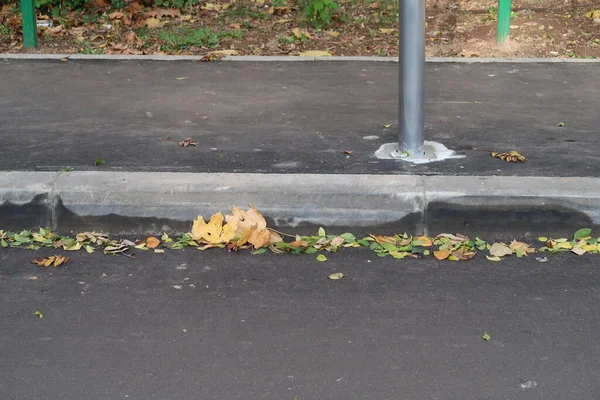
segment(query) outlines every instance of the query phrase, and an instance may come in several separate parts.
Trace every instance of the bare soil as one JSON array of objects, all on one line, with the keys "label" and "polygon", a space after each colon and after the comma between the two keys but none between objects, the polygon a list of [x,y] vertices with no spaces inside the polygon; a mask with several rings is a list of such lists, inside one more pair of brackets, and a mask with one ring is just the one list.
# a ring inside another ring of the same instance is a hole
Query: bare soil
[{"label": "bare soil", "polygon": [[[213,3],[202,2],[184,10],[161,8],[146,8],[134,1],[125,10],[118,11],[102,8],[90,9],[83,12],[67,12],[58,19],[40,15],[39,20],[51,21],[52,27],[39,27],[39,48],[32,52],[49,53],[130,54],[216,54],[265,55],[296,55],[308,50],[318,50],[341,56],[396,56],[398,50],[397,35],[398,3],[391,0],[343,0],[339,9],[334,12],[331,24],[324,29],[317,29],[305,21],[301,6],[291,1],[248,0],[226,1],[220,0]],[[496,2],[485,0],[429,0],[427,10],[427,56],[488,57],[563,57],[600,58],[600,24],[585,14],[600,7],[600,1],[582,2],[567,0],[525,0],[513,5],[510,40],[500,46],[496,42]],[[0,12],[0,52],[19,53],[26,51],[22,48],[21,20],[11,5],[5,5]]]}]

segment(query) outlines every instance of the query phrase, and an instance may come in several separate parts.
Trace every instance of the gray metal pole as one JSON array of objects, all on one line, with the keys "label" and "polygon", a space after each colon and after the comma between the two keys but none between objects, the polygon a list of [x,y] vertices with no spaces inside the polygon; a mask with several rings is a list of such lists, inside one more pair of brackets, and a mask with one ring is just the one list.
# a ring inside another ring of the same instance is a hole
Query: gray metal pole
[{"label": "gray metal pole", "polygon": [[424,98],[423,94],[425,54],[425,0],[400,0],[399,31],[399,111],[398,120],[400,152],[406,152],[412,157],[419,157],[423,154]]}]

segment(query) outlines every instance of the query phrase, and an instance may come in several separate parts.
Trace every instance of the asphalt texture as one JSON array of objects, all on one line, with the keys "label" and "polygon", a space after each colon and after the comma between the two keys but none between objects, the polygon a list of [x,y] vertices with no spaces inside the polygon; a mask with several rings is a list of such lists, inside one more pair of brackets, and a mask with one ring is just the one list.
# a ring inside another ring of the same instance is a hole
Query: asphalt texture
[{"label": "asphalt texture", "polygon": [[[395,160],[377,160],[373,154],[382,144],[397,141],[397,63],[321,62],[284,63],[108,61],[4,60],[0,62],[0,134],[4,142],[0,150],[0,170],[57,170],[66,167],[82,170],[303,173],[341,173],[451,175],[599,176],[600,172],[597,138],[600,124],[600,70],[596,64],[538,63],[483,63],[479,64],[435,63],[426,65],[426,139],[440,142],[467,158],[418,166]],[[490,157],[488,152],[471,150],[475,148],[504,152],[517,149],[530,160],[525,164],[509,164]],[[181,148],[176,141],[189,138],[199,141],[197,147]],[[93,167],[96,158],[104,158],[106,166]]]},{"label": "asphalt texture", "polygon": [[[73,260],[58,269],[39,269],[28,263],[33,257],[50,253],[1,249],[0,258],[0,399],[27,399],[299,399],[464,399],[600,399],[600,257],[561,255],[541,264],[532,257],[491,262],[482,257],[462,263],[377,258],[367,250],[347,251],[328,255],[329,260],[320,264],[313,256],[229,254],[223,251],[186,250],[162,254],[138,253],[136,258],[72,253]],[[339,282],[326,278],[333,271],[346,274]],[[492,337],[488,342],[481,338],[486,332]]]}]

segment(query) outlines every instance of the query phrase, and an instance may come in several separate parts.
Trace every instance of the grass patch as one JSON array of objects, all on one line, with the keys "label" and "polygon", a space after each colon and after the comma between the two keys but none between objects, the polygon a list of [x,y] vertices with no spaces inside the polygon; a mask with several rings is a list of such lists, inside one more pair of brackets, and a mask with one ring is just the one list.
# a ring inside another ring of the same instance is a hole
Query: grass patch
[{"label": "grass patch", "polygon": [[[169,27],[159,31],[156,39],[163,51],[174,51],[183,50],[191,47],[206,48],[215,48],[224,38],[230,38],[241,39],[244,35],[240,30],[235,30],[224,32],[216,32],[206,27],[202,28],[186,27],[178,26],[180,27]],[[140,38],[145,37],[150,34],[149,30],[138,33]]]}]

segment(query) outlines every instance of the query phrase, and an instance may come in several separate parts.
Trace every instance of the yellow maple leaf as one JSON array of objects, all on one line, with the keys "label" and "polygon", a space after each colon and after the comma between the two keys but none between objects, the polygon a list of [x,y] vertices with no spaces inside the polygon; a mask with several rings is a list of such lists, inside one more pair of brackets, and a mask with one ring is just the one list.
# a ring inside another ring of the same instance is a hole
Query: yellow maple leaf
[{"label": "yellow maple leaf", "polygon": [[212,216],[207,224],[200,215],[193,223],[191,235],[193,240],[201,241],[208,244],[225,244],[230,242],[234,238],[236,229],[236,221],[231,221],[223,225],[224,217],[222,213],[217,213]]},{"label": "yellow maple leaf", "polygon": [[231,215],[224,216],[227,223],[235,223],[236,227],[236,234],[240,235],[245,232],[254,227],[260,231],[266,229],[267,224],[265,219],[252,204],[249,204],[249,209],[245,211],[236,206],[232,209]]}]

